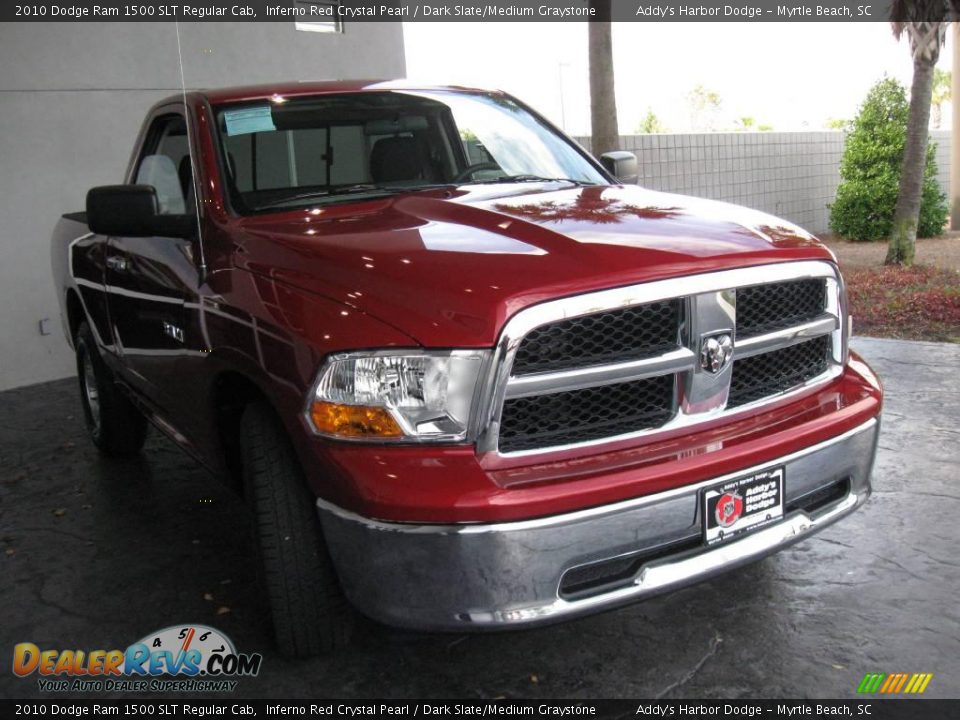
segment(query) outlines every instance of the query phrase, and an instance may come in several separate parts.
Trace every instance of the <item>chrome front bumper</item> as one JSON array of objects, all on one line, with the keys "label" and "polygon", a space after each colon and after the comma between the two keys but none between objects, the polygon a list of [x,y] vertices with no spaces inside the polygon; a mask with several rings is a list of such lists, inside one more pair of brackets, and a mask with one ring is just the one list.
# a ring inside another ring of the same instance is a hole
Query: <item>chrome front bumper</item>
[{"label": "chrome front bumper", "polygon": [[[386,624],[428,630],[486,630],[547,623],[614,607],[691,583],[771,554],[813,533],[857,509],[870,495],[870,478],[879,430],[878,417],[837,437],[773,461],[701,483],[601,507],[532,520],[489,524],[424,525],[383,522],[367,519],[318,499],[318,510],[328,544],[347,596],[361,612]],[[700,490],[718,483],[783,465],[785,469],[785,500],[787,506],[841,481],[849,481],[848,493],[814,512],[795,510],[778,523],[713,548],[687,547],[701,532]],[[678,543],[686,546],[675,554],[662,554],[642,565],[624,582],[592,594],[561,595],[561,581],[568,571],[604,561],[651,553]]]}]

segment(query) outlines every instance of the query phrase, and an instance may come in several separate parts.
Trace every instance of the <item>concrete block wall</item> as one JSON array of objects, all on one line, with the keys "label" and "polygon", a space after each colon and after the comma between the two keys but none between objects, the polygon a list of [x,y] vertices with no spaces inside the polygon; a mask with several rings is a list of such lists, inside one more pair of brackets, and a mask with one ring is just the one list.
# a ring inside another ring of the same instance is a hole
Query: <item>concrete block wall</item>
[{"label": "concrete block wall", "polygon": [[951,134],[950,130],[935,130],[931,132],[930,142],[936,144],[935,156],[937,165],[937,178],[943,192],[949,196],[950,176]]},{"label": "concrete block wall", "polygon": [[[726,201],[761,210],[786,219],[814,233],[827,232],[829,224],[828,204],[834,200],[839,179],[839,166],[844,146],[844,133],[840,131],[782,132],[667,134],[655,134],[620,136],[620,148],[637,154],[640,168],[639,184],[652,189]],[[950,132],[939,130],[931,132],[931,141],[937,144],[938,179],[945,193],[949,188]],[[577,138],[586,148],[590,148],[590,138]]]}]

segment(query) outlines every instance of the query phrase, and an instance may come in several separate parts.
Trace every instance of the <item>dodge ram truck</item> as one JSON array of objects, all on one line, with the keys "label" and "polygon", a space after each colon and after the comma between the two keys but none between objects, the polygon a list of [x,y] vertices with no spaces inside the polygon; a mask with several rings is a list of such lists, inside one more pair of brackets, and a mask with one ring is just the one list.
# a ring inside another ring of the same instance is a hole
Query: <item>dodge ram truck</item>
[{"label": "dodge ram truck", "polygon": [[75,351],[83,413],[93,442],[107,456],[135,455],[152,424],[242,494],[248,503],[278,647],[294,657],[332,650],[346,642],[354,610],[385,624],[425,630],[495,630],[549,623],[615,607],[690,584],[779,550],[850,514],[868,499],[882,400],[879,379],[848,346],[850,327],[843,282],[833,255],[806,231],[755,210],[639,188],[636,156],[620,150],[595,158],[530,108],[505,93],[389,82],[327,82],[189,92],[158,102],[147,114],[122,184],[89,189],[85,211],[64,215],[53,233],[52,266],[67,339]]}]

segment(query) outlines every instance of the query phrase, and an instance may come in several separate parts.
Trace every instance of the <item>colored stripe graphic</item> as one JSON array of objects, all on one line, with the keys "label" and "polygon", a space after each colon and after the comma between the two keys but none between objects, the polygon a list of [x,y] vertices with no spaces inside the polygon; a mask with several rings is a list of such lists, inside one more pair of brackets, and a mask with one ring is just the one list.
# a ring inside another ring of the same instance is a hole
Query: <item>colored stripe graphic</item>
[{"label": "colored stripe graphic", "polygon": [[880,673],[866,673],[857,689],[857,693],[873,694],[879,689],[879,685],[885,676]]},{"label": "colored stripe graphic", "polygon": [[877,693],[884,694],[923,694],[933,677],[933,673],[866,673],[857,688],[856,692],[862,694],[873,694]]},{"label": "colored stripe graphic", "polygon": [[888,693],[890,689],[896,682],[900,674],[895,673],[887,676],[887,677],[880,689],[879,693],[884,694]]},{"label": "colored stripe graphic", "polygon": [[914,692],[915,688],[919,687],[920,683],[921,674],[914,673],[911,677],[907,685],[904,689],[904,694],[910,694]]}]

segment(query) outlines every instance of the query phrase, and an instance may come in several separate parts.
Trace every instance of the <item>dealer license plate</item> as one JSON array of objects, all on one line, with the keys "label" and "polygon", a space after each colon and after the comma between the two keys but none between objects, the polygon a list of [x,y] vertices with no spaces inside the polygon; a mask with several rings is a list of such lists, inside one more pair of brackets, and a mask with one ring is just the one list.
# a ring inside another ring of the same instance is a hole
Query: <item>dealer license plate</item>
[{"label": "dealer license plate", "polygon": [[706,546],[728,541],[780,520],[783,516],[784,468],[780,467],[747,477],[733,480],[705,489],[702,494],[702,503],[704,522],[704,539]]}]

